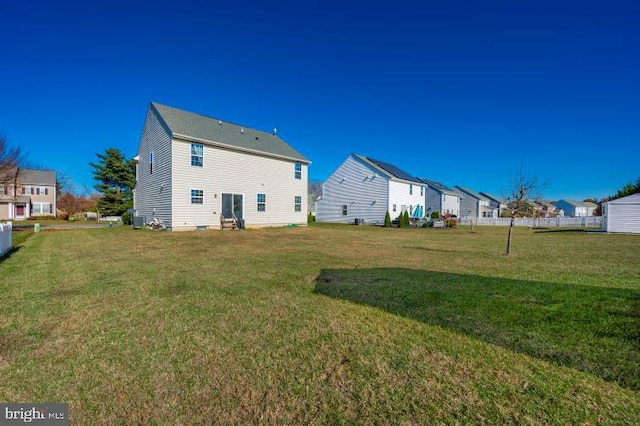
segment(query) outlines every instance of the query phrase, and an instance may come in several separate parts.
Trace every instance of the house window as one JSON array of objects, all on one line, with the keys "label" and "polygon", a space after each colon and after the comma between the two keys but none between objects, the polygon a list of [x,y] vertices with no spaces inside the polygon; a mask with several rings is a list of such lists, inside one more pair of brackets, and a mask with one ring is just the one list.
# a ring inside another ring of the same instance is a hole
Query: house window
[{"label": "house window", "polygon": [[32,214],[36,215],[41,214],[51,214],[52,212],[52,207],[50,203],[33,203],[32,206]]},{"label": "house window", "polygon": [[421,186],[420,189],[420,196],[423,196],[424,194],[424,187]]},{"label": "house window", "polygon": [[342,213],[345,217],[348,213],[348,207],[347,205],[343,205],[342,208]]},{"label": "house window", "polygon": [[302,197],[300,196],[295,196],[294,199],[294,211],[297,212],[301,212],[302,201]]},{"label": "house window", "polygon": [[411,183],[409,186],[409,194],[412,195],[413,193],[413,186]]},{"label": "house window", "polygon": [[149,173],[152,174],[153,172],[153,152],[150,152],[149,155]]},{"label": "house window", "polygon": [[295,165],[295,179],[301,179],[302,173],[302,167],[301,163],[296,162]]},{"label": "house window", "polygon": [[191,164],[192,166],[203,167],[203,145],[201,144],[197,144],[193,143],[195,144],[191,144]]},{"label": "house window", "polygon": [[193,189],[191,191],[191,204],[203,204],[204,200],[204,197],[203,190]]},{"label": "house window", "polygon": [[[37,195],[48,195],[48,188],[44,187],[37,187],[39,188],[35,188],[36,194]],[[33,187],[32,189],[32,195],[33,193]]]},{"label": "house window", "polygon": [[257,193],[257,211],[260,212],[265,212],[266,210],[266,194],[261,193]]},{"label": "house window", "polygon": [[392,211],[395,212],[396,212],[397,209],[396,204],[393,204],[392,207]]}]

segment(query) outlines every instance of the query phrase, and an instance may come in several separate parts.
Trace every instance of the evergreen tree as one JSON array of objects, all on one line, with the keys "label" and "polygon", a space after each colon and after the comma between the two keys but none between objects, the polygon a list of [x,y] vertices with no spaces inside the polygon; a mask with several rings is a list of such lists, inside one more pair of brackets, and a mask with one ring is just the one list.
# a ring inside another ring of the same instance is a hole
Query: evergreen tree
[{"label": "evergreen tree", "polygon": [[110,215],[122,215],[129,209],[133,207],[133,189],[135,186],[135,171],[136,167],[134,159],[126,159],[124,154],[120,150],[113,148],[109,148],[102,154],[96,154],[99,160],[98,163],[89,163],[93,169],[94,179],[99,182],[95,187],[102,195],[98,202],[98,208],[101,214]]},{"label": "evergreen tree", "polygon": [[388,210],[385,215],[385,227],[389,228],[391,227],[391,223],[390,214]]},{"label": "evergreen tree", "polygon": [[408,227],[410,226],[410,222],[409,215],[408,211],[405,211],[403,215],[404,227]]}]

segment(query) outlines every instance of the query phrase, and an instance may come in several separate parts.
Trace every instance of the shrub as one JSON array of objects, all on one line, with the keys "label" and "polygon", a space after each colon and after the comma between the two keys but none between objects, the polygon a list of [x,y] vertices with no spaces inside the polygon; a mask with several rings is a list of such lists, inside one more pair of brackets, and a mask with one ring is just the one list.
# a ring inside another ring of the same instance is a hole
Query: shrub
[{"label": "shrub", "polygon": [[439,219],[440,215],[438,211],[433,211],[431,214],[431,219],[437,219],[435,220]]},{"label": "shrub", "polygon": [[311,224],[315,222],[315,218],[312,213],[313,212],[309,211],[308,214],[307,220],[308,224]]},{"label": "shrub", "polygon": [[446,227],[451,228],[456,228],[457,226],[457,220],[454,218],[449,218],[445,220]]},{"label": "shrub", "polygon": [[410,226],[410,222],[409,215],[408,211],[405,211],[403,215],[404,227],[408,227]]},{"label": "shrub", "polygon": [[126,212],[122,214],[121,219],[124,225],[131,225],[132,223],[132,215],[130,212]]},{"label": "shrub", "polygon": [[58,214],[58,218],[61,220],[68,220],[70,214],[64,211],[60,211]]},{"label": "shrub", "polygon": [[391,226],[391,222],[390,213],[387,211],[385,215],[385,227],[390,228]]}]

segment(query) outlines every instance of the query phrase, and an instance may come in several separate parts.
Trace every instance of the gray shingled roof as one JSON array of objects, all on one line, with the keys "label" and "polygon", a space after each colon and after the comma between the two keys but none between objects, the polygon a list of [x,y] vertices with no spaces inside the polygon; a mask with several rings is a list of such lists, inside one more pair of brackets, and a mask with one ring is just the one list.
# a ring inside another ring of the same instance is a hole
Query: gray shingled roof
[{"label": "gray shingled roof", "polygon": [[439,182],[423,178],[419,178],[419,180],[425,183],[430,187],[442,193],[449,195],[459,196],[461,195],[450,188]]},{"label": "gray shingled roof", "polygon": [[488,201],[487,197],[486,197],[475,192],[474,191],[464,187],[456,186],[455,185],[455,189],[465,194],[477,199],[482,200]]},{"label": "gray shingled roof", "polygon": [[597,207],[597,205],[593,203],[589,202],[583,202],[571,199],[563,199],[558,201],[558,202],[562,201],[575,207],[587,207],[592,208]]},{"label": "gray shingled roof", "polygon": [[18,180],[21,184],[40,185],[56,185],[56,171],[41,170],[21,169],[18,175]]},{"label": "gray shingled roof", "polygon": [[414,182],[419,184],[422,183],[419,179],[413,176],[399,168],[389,163],[356,154],[353,154],[358,158],[370,164],[390,177],[394,177],[398,179]]},{"label": "gray shingled roof", "polygon": [[214,118],[186,111],[152,102],[151,106],[159,115],[174,137],[182,137],[231,147],[253,152],[268,154],[291,159],[309,164],[310,161],[275,134],[264,132]]}]

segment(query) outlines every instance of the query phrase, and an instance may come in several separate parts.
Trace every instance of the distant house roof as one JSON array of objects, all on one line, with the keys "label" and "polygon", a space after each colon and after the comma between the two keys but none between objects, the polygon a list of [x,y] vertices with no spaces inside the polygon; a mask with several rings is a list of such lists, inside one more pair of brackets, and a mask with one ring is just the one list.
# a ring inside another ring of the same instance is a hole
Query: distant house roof
[{"label": "distant house roof", "polygon": [[584,207],[593,208],[597,207],[597,205],[593,203],[589,202],[583,202],[575,200],[569,199],[563,199],[556,202],[556,205],[563,202],[570,205],[574,207]]},{"label": "distant house roof", "polygon": [[614,204],[639,204],[640,202],[640,193],[636,193],[631,195],[616,199],[608,201],[607,203]]},{"label": "distant house roof", "polygon": [[247,151],[272,155],[306,163],[310,163],[310,161],[275,134],[261,131],[214,118],[186,111],[152,102],[151,107],[159,116],[173,136],[196,141],[200,141]]},{"label": "distant house roof", "polygon": [[455,186],[455,189],[467,195],[477,199],[482,200],[488,201],[488,198],[473,191],[469,189],[463,187],[457,186]]},{"label": "distant house roof", "polygon": [[[21,185],[56,185],[56,172],[48,170],[19,169],[17,180]],[[0,181],[5,182],[13,181],[15,174],[15,168],[6,170],[0,178]]]},{"label": "distant house roof", "polygon": [[426,184],[431,188],[438,191],[438,192],[443,193],[449,195],[459,196],[461,195],[450,188],[446,186],[439,182],[423,178],[418,178],[418,179]]},{"label": "distant house roof", "polygon": [[399,168],[389,163],[378,160],[372,158],[354,154],[358,158],[372,165],[383,172],[391,177],[394,177],[398,179],[414,182],[418,184],[422,183],[419,179],[413,176]]},{"label": "distant house roof", "polygon": [[489,193],[484,192],[480,191],[479,194],[495,202],[499,203],[500,204],[505,202]]},{"label": "distant house roof", "polygon": [[21,169],[18,175],[18,181],[22,184],[30,184],[35,185],[39,184],[44,185],[56,185],[56,171],[42,170]]}]

